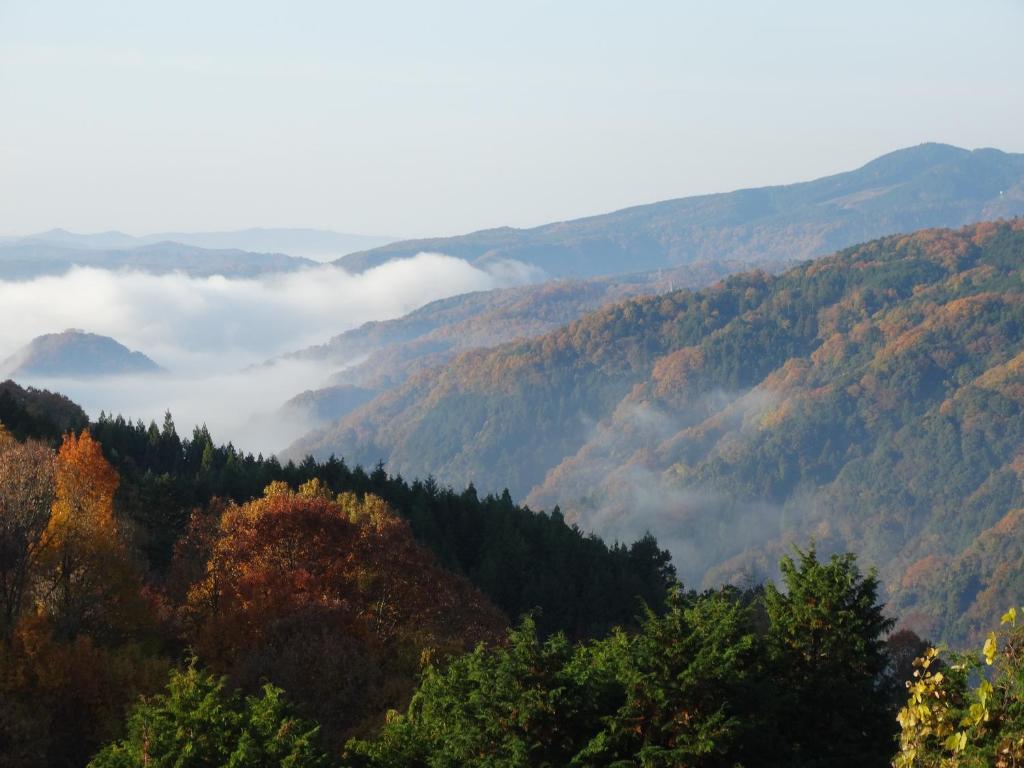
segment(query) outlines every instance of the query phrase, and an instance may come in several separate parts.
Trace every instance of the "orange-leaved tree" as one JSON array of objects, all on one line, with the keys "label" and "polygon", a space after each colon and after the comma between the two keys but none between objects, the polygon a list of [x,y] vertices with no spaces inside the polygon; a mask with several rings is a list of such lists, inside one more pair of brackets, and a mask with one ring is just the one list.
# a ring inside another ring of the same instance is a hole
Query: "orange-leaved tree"
[{"label": "orange-leaved tree", "polygon": [[49,522],[41,537],[37,562],[37,590],[40,609],[50,620],[58,637],[73,638],[83,632],[100,639],[118,635],[136,625],[142,618],[144,607],[139,594],[140,582],[119,535],[114,513],[114,497],[119,481],[118,474],[105,458],[99,443],[84,430],[81,435],[67,434],[57,455],[55,475],[55,497]]},{"label": "orange-leaved tree", "polygon": [[400,705],[411,691],[422,651],[429,649],[442,652],[466,649],[480,640],[499,636],[507,622],[469,582],[438,567],[431,555],[414,541],[407,523],[376,496],[343,494],[335,498],[315,481],[295,492],[282,483],[271,484],[260,499],[224,511],[203,578],[190,588],[186,608],[186,636],[204,661],[244,686],[255,685],[265,678],[291,692],[308,714],[324,724],[327,738],[339,738],[366,717],[387,707]]},{"label": "orange-leaved tree", "polygon": [[12,584],[24,577],[24,586],[8,593],[7,604],[14,618],[5,642],[0,645],[0,765],[75,765],[116,735],[126,705],[138,694],[153,690],[165,678],[167,662],[152,653],[151,637],[139,637],[139,630],[149,627],[148,606],[141,596],[142,583],[119,537],[113,508],[119,477],[103,456],[100,445],[85,432],[67,436],[57,455],[38,444],[0,446],[0,492],[3,518],[3,539],[15,542],[19,561],[5,557],[0,569]]}]

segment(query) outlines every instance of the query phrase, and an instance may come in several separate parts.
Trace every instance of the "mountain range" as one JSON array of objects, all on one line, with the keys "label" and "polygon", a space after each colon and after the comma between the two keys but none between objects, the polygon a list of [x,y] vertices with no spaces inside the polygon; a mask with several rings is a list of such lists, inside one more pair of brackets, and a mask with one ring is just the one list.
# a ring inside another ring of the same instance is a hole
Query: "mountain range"
[{"label": "mountain range", "polygon": [[[397,320],[370,324],[339,335],[324,344],[297,352],[292,357],[329,361],[341,368],[326,386],[301,392],[284,409],[320,424],[342,416],[373,397],[403,382],[409,374],[443,363],[458,352],[542,334],[616,300],[681,287],[702,287],[725,275],[754,267],[776,272],[801,260],[873,237],[926,226],[957,226],[987,217],[1024,214],[1024,156],[989,149],[971,151],[941,144],[925,144],[887,154],[854,171],[805,183],[667,201],[600,216],[524,230],[506,228],[473,233],[459,237],[399,242],[345,257],[335,262],[349,270],[363,269],[424,251],[438,251],[483,264],[502,259],[529,261],[549,275],[570,274],[553,288],[538,286],[456,297],[434,303]],[[621,275],[615,279],[579,277],[597,272]]]},{"label": "mountain range", "polygon": [[75,233],[59,228],[24,237],[19,240],[98,250],[120,250],[166,242],[173,242],[205,249],[224,250],[241,250],[259,253],[276,253],[317,260],[333,258],[362,249],[380,246],[397,239],[392,237],[342,233],[326,230],[294,228],[253,228],[230,231],[196,232],[167,232],[136,236],[117,231],[88,234]]},{"label": "mountain range", "polygon": [[350,462],[386,461],[391,471],[489,490],[506,487],[535,506],[560,509],[584,528],[615,537],[649,529],[674,551],[676,567],[691,584],[758,580],[789,543],[815,536],[823,549],[856,551],[882,571],[893,610],[933,637],[973,637],[999,601],[1012,601],[1016,580],[1004,578],[1005,563],[1024,564],[1024,490],[1024,431],[1024,219],[885,237],[775,275],[757,271],[733,276],[707,289],[636,298],[589,313],[564,328],[533,338],[461,353],[447,364],[420,372],[290,449],[289,455],[344,456]]},{"label": "mountain range", "polygon": [[317,262],[276,253],[255,253],[239,250],[213,250],[172,242],[163,242],[129,248],[97,249],[63,245],[31,240],[21,240],[0,244],[0,280],[28,280],[44,276],[62,275],[77,266],[111,270],[132,270],[154,274],[181,272],[194,277],[206,277],[217,275],[236,278],[253,277],[264,273],[285,272],[315,266]]},{"label": "mountain range", "polygon": [[236,278],[246,278],[268,273],[292,271],[313,266],[322,261],[356,249],[388,242],[390,238],[344,234],[321,230],[295,229],[252,229],[229,232],[185,233],[166,233],[137,237],[114,231],[92,234],[76,234],[60,228],[25,237],[0,239],[0,280],[26,280],[42,276],[63,274],[75,266],[115,270],[130,269],[155,274],[181,272],[196,277],[219,275]]},{"label": "mountain range", "polygon": [[482,265],[509,259],[536,265],[554,277],[581,277],[631,272],[719,260],[778,262],[816,257],[879,236],[937,226],[954,227],[977,221],[1024,214],[1024,156],[991,149],[970,150],[934,143],[891,152],[855,170],[807,182],[669,200],[575,220],[552,223],[530,229],[496,228],[453,237],[402,241],[344,256],[335,263],[355,272],[423,251],[440,252]]}]

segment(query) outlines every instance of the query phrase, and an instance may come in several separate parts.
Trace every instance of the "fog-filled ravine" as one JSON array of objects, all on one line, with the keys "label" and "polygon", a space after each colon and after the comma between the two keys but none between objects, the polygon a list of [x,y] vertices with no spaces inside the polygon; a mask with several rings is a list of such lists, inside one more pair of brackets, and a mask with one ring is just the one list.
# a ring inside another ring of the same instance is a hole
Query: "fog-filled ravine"
[{"label": "fog-filled ravine", "polygon": [[398,317],[433,300],[457,294],[522,284],[540,278],[541,271],[506,261],[483,269],[444,255],[425,253],[355,275],[329,265],[246,278],[208,277],[75,267],[63,274],[0,284],[0,360],[6,360],[39,336],[77,329],[109,337],[155,361],[163,371],[138,375],[81,376],[16,375],[17,383],[61,391],[80,403],[93,418],[103,411],[136,419],[160,421],[169,408],[182,428],[205,422],[217,436],[249,451],[270,453],[282,448],[309,428],[293,416],[280,420],[271,415],[286,400],[302,390],[317,386],[345,363],[288,360],[267,363],[284,353],[326,341],[331,336],[369,321]]}]

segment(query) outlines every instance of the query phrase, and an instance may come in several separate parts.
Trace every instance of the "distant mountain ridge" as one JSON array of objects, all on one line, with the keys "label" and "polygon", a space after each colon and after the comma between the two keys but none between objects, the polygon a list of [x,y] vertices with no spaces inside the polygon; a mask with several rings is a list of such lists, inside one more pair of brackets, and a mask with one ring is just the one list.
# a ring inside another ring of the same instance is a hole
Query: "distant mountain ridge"
[{"label": "distant mountain ridge", "polygon": [[38,336],[0,365],[0,377],[75,378],[109,376],[129,374],[146,374],[161,373],[163,369],[143,353],[130,350],[112,338],[75,329],[70,329],[63,332]]},{"label": "distant mountain ridge", "polygon": [[162,242],[130,248],[108,249],[71,246],[31,240],[0,243],[0,280],[28,280],[44,276],[63,275],[76,266],[113,270],[131,270],[154,274],[181,272],[193,277],[209,277],[215,275],[230,277],[255,277],[262,274],[293,271],[316,266],[316,261],[271,253],[255,253],[239,250],[213,250],[172,242]]},{"label": "distant mountain ridge", "polygon": [[293,271],[315,266],[324,261],[357,249],[389,242],[391,238],[337,233],[323,230],[299,229],[254,229],[229,232],[186,233],[164,233],[137,237],[116,231],[88,234],[80,234],[58,229],[18,238],[0,238],[0,280],[22,280],[64,274],[75,266],[114,270],[132,270],[155,274],[181,272],[197,278],[218,275],[235,278],[255,277],[263,274]]},{"label": "distant mountain ridge", "polygon": [[75,233],[58,228],[20,238],[10,239],[80,248],[106,250],[120,250],[166,242],[172,242],[211,250],[238,250],[259,253],[283,254],[294,257],[321,260],[338,257],[361,249],[376,247],[394,241],[395,237],[342,233],[326,230],[302,228],[252,228],[228,231],[190,232],[166,232],[135,236],[116,231],[88,234]]},{"label": "distant mountain ridge", "polygon": [[924,144],[886,154],[855,170],[807,182],[669,200],[575,220],[553,223],[529,229],[497,228],[455,237],[403,241],[345,256],[335,262],[347,269],[360,271],[423,251],[436,251],[481,264],[506,258],[539,266],[555,277],[581,277],[647,270],[722,259],[745,261],[799,260],[824,255],[850,245],[884,235],[938,226],[956,227],[976,221],[1024,215],[1024,154],[1008,154],[995,149],[967,150],[943,144]]}]

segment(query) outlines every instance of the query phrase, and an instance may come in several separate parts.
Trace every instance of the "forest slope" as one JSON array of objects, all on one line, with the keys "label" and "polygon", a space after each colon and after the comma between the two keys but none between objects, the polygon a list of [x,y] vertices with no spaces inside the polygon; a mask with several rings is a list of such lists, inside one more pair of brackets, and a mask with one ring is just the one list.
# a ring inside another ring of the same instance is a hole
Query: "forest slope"
[{"label": "forest slope", "polygon": [[1018,531],[1022,494],[1024,421],[1024,220],[883,238],[773,277],[763,273],[738,274],[706,290],[635,299],[599,311],[542,338],[464,354],[438,370],[423,372],[297,448],[367,462],[383,459],[405,476],[434,474],[446,482],[475,482],[484,489],[507,487],[536,506],[560,505],[570,518],[605,535],[627,535],[650,528],[673,553],[688,581],[760,578],[788,541],[814,535],[825,548],[855,550],[883,571],[892,608],[932,636],[971,636],[989,608],[1010,600],[1011,580],[988,553],[1009,547],[1000,557],[1022,558]]},{"label": "forest slope", "polygon": [[542,335],[554,331],[589,312],[632,297],[661,293],[676,287],[703,287],[747,265],[722,262],[702,268],[690,267],[587,280],[560,280],[499,290],[472,292],[434,301],[402,317],[383,321],[372,321],[331,338],[328,342],[286,355],[285,359],[323,361],[339,367],[326,386],[300,393],[286,403],[281,413],[293,414],[314,425],[324,425],[338,419],[374,397],[403,383],[409,376],[444,363],[464,351]]}]

